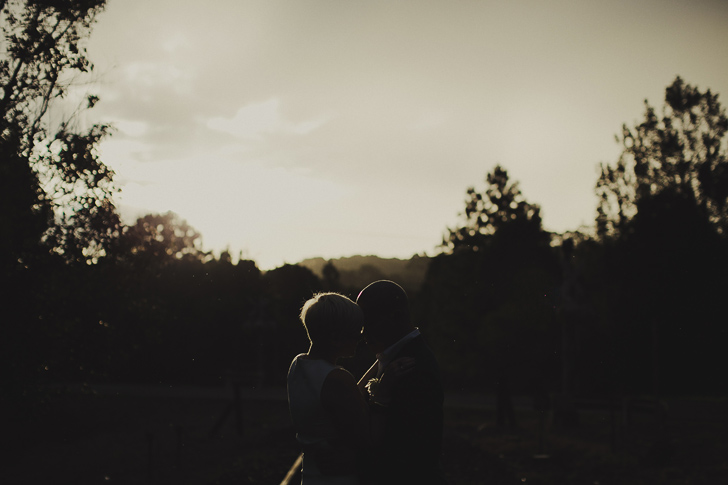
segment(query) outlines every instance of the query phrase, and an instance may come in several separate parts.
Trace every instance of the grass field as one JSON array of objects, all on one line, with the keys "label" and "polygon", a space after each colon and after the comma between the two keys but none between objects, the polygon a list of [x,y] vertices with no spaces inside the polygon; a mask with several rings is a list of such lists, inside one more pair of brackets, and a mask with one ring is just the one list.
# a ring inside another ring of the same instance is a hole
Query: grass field
[{"label": "grass field", "polygon": [[[218,398],[103,395],[86,392],[57,392],[35,407],[8,419],[5,436],[11,446],[2,484],[278,484],[299,453],[285,400],[245,399],[242,404],[242,435],[238,435],[232,414],[215,433],[211,433],[230,401]],[[728,425],[725,400],[685,399],[673,401],[664,423],[652,415],[637,415],[631,424],[614,427],[608,412],[580,412],[579,426],[564,429],[545,422],[542,436],[540,416],[528,408],[517,408],[517,427],[510,429],[497,428],[493,408],[447,407],[443,459],[443,467],[452,484],[628,484],[728,484]]]}]

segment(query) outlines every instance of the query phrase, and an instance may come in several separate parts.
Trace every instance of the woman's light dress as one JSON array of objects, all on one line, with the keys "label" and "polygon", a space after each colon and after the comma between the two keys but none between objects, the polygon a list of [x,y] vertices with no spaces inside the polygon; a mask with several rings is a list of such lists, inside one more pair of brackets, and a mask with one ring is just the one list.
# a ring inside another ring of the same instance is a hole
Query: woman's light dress
[{"label": "woman's light dress", "polygon": [[304,455],[302,471],[303,471],[302,485],[359,485],[359,480],[355,475],[337,476],[328,476],[322,475],[316,463],[312,458],[314,449],[331,447],[331,443],[337,436],[337,432],[331,419],[321,403],[321,389],[326,378],[331,371],[337,368],[342,368],[320,359],[309,359],[306,354],[300,354],[292,361],[287,378],[288,398],[291,416],[297,433],[296,438],[301,443]]}]

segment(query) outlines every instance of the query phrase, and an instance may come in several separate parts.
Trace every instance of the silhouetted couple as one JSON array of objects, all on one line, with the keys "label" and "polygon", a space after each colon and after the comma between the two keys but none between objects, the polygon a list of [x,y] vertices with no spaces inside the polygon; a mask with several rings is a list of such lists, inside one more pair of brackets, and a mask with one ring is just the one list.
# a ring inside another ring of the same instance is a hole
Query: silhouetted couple
[{"label": "silhouetted couple", "polygon": [[[436,360],[417,329],[410,322],[407,294],[399,285],[390,281],[377,281],[363,289],[355,302],[337,293],[319,293],[306,302],[300,314],[311,343],[309,351],[294,358],[288,373],[288,399],[297,437],[303,448],[303,485],[326,484],[359,484],[363,485],[406,484],[445,484],[439,463],[442,440],[443,412],[443,389]],[[351,373],[335,364],[340,357],[353,356],[362,336],[378,359],[358,382]]]}]

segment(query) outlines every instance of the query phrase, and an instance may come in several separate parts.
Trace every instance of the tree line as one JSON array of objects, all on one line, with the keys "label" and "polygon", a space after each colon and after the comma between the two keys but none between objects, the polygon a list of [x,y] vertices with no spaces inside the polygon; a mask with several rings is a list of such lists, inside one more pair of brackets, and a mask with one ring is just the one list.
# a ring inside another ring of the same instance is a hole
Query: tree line
[{"label": "tree line", "polygon": [[[623,128],[617,139],[623,151],[616,163],[602,163],[594,191],[598,202],[594,227],[556,235],[543,228],[539,205],[529,202],[502,165],[487,173],[483,189],[468,188],[459,224],[447,230],[438,256],[411,260],[424,281],[407,281],[415,323],[424,329],[451,386],[487,389],[506,380],[517,393],[539,389],[576,394],[663,393],[721,394],[726,386],[715,374],[726,365],[722,350],[728,341],[722,302],[727,291],[728,166],[725,134],[728,122],[717,95],[690,85],[678,77],[667,87],[661,113],[646,102],[643,122]],[[108,125],[79,130],[78,113],[92,108],[99,98],[90,94],[65,120],[49,117],[49,107],[67,93],[73,76],[93,70],[82,44],[106,2],[99,0],[3,1],[0,119],[0,222],[5,229],[0,245],[3,289],[2,364],[7,388],[22,394],[28,385],[58,381],[125,381],[213,383],[234,379],[254,385],[282,384],[290,359],[309,345],[298,319],[299,307],[315,291],[340,291],[354,297],[367,275],[397,278],[372,267],[338,268],[329,260],[317,274],[303,265],[288,265],[262,273],[253,260],[234,260],[227,251],[216,257],[201,248],[199,233],[175,214],[148,214],[129,226],[121,222],[113,203],[115,173],[98,158],[97,146],[110,132]],[[364,351],[346,364],[356,370],[373,358]]]},{"label": "tree line", "polygon": [[562,234],[549,233],[542,227],[539,207],[529,202],[500,165],[487,175],[485,190],[468,189],[460,226],[449,230],[443,244],[445,251],[431,261],[420,301],[420,319],[429,327],[449,372],[464,382],[512,381],[522,393],[546,388],[570,394],[600,395],[685,393],[719,395],[726,391],[725,381],[717,377],[727,361],[722,350],[728,341],[723,300],[728,291],[728,164],[726,144],[728,121],[717,94],[688,85],[678,76],[666,89],[661,113],[645,101],[644,120],[635,126],[624,125],[617,139],[623,150],[616,163],[602,163],[595,189],[598,202],[594,228]]}]

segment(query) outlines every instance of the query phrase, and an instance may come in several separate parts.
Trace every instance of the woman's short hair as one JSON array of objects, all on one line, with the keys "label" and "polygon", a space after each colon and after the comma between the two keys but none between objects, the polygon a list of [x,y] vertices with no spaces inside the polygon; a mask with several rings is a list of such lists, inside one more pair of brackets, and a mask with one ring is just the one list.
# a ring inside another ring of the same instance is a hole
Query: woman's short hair
[{"label": "woman's short hair", "polygon": [[322,340],[330,340],[334,338],[341,338],[350,337],[360,333],[363,323],[363,314],[358,305],[346,296],[336,293],[329,292],[316,294],[303,305],[300,315],[300,319],[304,326],[311,342]]}]

